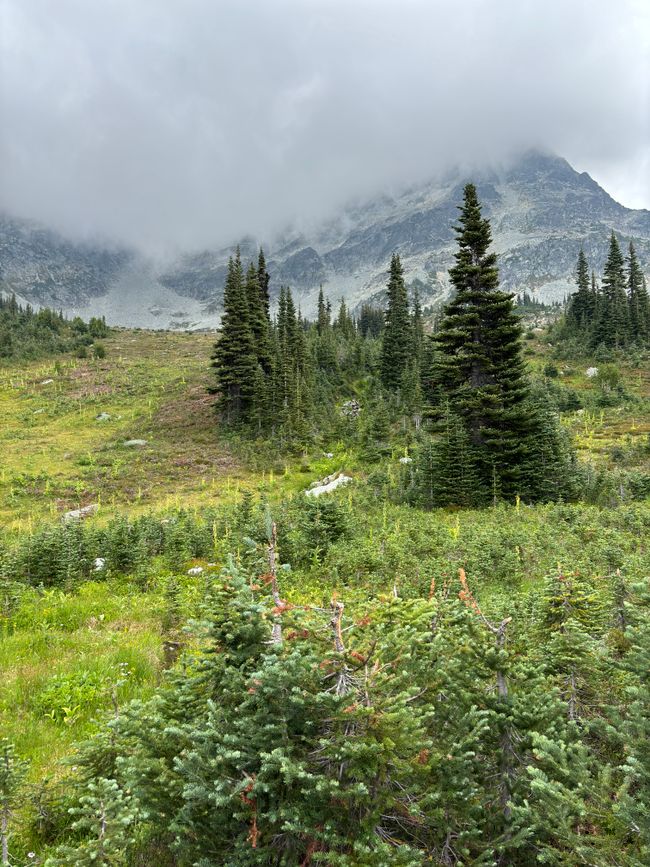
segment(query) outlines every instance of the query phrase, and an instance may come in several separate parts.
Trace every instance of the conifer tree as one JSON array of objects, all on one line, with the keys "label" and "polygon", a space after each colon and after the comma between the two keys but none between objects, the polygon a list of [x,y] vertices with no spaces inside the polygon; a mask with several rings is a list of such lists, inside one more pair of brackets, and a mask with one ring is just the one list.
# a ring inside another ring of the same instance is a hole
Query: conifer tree
[{"label": "conifer tree", "polygon": [[265,374],[270,374],[272,359],[270,336],[270,320],[264,305],[263,295],[260,289],[258,271],[251,262],[247,271],[245,288],[248,305],[248,316],[253,339],[257,362]]},{"label": "conifer tree", "polygon": [[264,312],[266,318],[270,323],[270,294],[269,290],[270,276],[266,268],[266,262],[263,250],[264,249],[260,248],[257,269],[257,276],[261,299]]},{"label": "conifer tree", "polygon": [[413,302],[412,306],[413,312],[412,319],[414,347],[415,357],[420,368],[422,364],[425,337],[424,332],[422,309],[418,289],[414,286],[413,295]]},{"label": "conifer tree", "polygon": [[612,231],[610,239],[609,251],[603,274],[601,300],[596,323],[592,338],[592,344],[594,348],[601,344],[607,347],[620,348],[626,344],[629,335],[628,304],[624,266],[624,261],[617,238]]},{"label": "conifer tree", "polygon": [[514,309],[513,296],[500,291],[496,255],[489,252],[491,233],[489,221],[483,218],[474,184],[466,184],[457,235],[459,245],[455,266],[450,269],[450,277],[456,291],[452,301],[447,305],[436,339],[440,350],[438,375],[440,387],[454,413],[461,418],[476,454],[482,484],[490,486],[498,494],[509,497],[518,493],[523,483],[522,470],[529,446],[527,439],[531,431],[531,420],[526,404],[528,389],[522,353],[522,325]]},{"label": "conifer tree", "polygon": [[393,254],[390,266],[389,280],[387,286],[387,297],[386,323],[383,335],[381,366],[381,377],[384,387],[391,390],[400,389],[403,375],[409,361],[413,356],[414,339],[412,325],[408,307],[408,300],[401,262],[398,254]]},{"label": "conifer tree", "polygon": [[249,422],[254,396],[257,356],[249,315],[249,307],[245,289],[240,256],[238,248],[235,258],[229,260],[227,277],[224,292],[224,311],[222,319],[219,338],[214,348],[212,365],[215,369],[219,394],[218,404],[229,423]]},{"label": "conifer tree", "polygon": [[627,282],[630,330],[631,337],[638,345],[645,345],[650,337],[650,301],[645,284],[645,280],[640,267],[633,243],[630,241],[629,248],[627,274]]},{"label": "conifer tree", "polygon": [[317,306],[317,330],[319,335],[323,336],[326,331],[330,326],[330,314],[326,305],[323,292],[322,283],[319,290]]},{"label": "conifer tree", "polygon": [[571,296],[567,311],[567,320],[576,330],[585,331],[592,326],[595,313],[595,299],[590,287],[589,268],[583,249],[581,248],[579,254],[576,270],[576,277],[577,291]]}]

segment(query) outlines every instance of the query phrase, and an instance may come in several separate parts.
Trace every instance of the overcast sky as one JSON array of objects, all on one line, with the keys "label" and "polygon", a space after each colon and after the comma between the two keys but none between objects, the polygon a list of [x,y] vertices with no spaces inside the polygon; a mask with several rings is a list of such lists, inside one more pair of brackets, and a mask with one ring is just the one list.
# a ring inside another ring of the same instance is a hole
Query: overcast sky
[{"label": "overcast sky", "polygon": [[292,219],[309,221],[330,213],[344,201],[433,175],[455,161],[498,159],[520,147],[538,145],[551,148],[591,175],[624,205],[650,208],[650,2],[643,0],[0,0],[0,209],[40,219],[67,233],[104,235],[134,243],[153,252],[229,241],[247,232],[263,238]]}]

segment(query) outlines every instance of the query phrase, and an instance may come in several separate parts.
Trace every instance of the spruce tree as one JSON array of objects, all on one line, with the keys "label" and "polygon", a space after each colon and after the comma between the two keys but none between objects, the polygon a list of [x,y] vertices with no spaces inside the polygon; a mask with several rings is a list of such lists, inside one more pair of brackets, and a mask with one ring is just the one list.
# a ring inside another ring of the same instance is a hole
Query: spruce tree
[{"label": "spruce tree", "polygon": [[420,367],[422,366],[425,340],[422,309],[418,290],[416,286],[413,291],[413,301],[412,305],[413,313],[412,317],[413,337],[415,357]]},{"label": "spruce tree", "polygon": [[595,299],[591,290],[588,264],[582,247],[579,253],[575,277],[578,289],[570,298],[567,313],[567,323],[579,332],[585,333],[592,326],[595,313]]},{"label": "spruce tree", "polygon": [[459,249],[455,255],[456,263],[449,271],[456,294],[446,307],[436,340],[440,350],[438,370],[439,386],[453,413],[461,418],[476,454],[481,483],[492,488],[496,496],[513,497],[523,486],[522,469],[527,457],[532,423],[527,406],[528,389],[522,352],[522,325],[514,309],[513,296],[500,290],[495,253],[489,253],[491,235],[490,222],[482,217],[475,186],[467,183],[457,232]]},{"label": "spruce tree", "polygon": [[319,290],[317,306],[317,327],[318,333],[321,337],[330,326],[330,314],[326,305],[323,292],[322,283]]},{"label": "spruce tree", "polygon": [[229,260],[227,277],[224,292],[224,308],[219,337],[214,349],[212,365],[216,372],[219,395],[218,405],[228,423],[236,423],[249,421],[254,399],[257,364],[257,355],[249,315],[249,307],[245,289],[240,254],[238,248],[235,258]]},{"label": "spruce tree", "polygon": [[263,250],[264,249],[260,248],[257,269],[257,275],[260,294],[266,319],[270,322],[270,294],[269,290],[270,276],[266,268],[266,262]]},{"label": "spruce tree", "polygon": [[270,374],[272,359],[270,336],[270,322],[260,288],[258,271],[251,262],[247,271],[245,288],[248,305],[248,316],[258,365],[260,365],[265,374]]},{"label": "spruce tree", "polygon": [[414,345],[413,330],[408,307],[408,300],[401,262],[398,254],[392,254],[387,292],[388,299],[386,314],[386,323],[383,336],[381,363],[381,377],[384,387],[391,390],[396,390],[400,388],[405,369],[413,356]]},{"label": "spruce tree", "polygon": [[630,333],[632,340],[640,345],[646,345],[650,336],[650,302],[644,280],[633,243],[630,241],[627,268],[627,282],[629,313]]},{"label": "spruce tree", "polygon": [[592,338],[592,348],[602,345],[611,348],[621,348],[626,344],[629,334],[628,311],[628,302],[626,288],[627,283],[624,268],[624,261],[617,238],[612,231],[610,239],[609,251],[603,274],[601,302],[595,327]]}]

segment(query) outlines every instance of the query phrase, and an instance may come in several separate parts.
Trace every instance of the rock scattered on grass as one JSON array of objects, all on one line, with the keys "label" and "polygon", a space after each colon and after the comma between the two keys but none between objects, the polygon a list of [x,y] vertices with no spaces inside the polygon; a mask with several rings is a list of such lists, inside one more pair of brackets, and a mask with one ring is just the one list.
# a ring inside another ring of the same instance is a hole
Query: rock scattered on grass
[{"label": "rock scattered on grass", "polygon": [[111,415],[105,412],[101,413],[95,417],[97,421],[103,422],[111,419]]},{"label": "rock scattered on grass", "polygon": [[312,484],[309,489],[305,492],[307,496],[319,496],[323,494],[329,493],[335,490],[340,486],[351,482],[352,478],[342,473],[336,473]]},{"label": "rock scattered on grass", "polygon": [[84,507],[66,512],[63,517],[63,521],[68,521],[81,520],[95,514],[99,508],[99,504],[95,503]]},{"label": "rock scattered on grass", "polygon": [[131,447],[138,447],[147,445],[148,441],[143,439],[132,439],[124,442],[124,446]]}]

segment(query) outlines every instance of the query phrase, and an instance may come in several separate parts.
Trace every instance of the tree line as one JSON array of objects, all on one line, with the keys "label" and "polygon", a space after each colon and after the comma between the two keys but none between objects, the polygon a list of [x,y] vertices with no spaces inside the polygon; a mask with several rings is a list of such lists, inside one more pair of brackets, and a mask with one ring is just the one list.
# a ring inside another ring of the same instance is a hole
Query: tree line
[{"label": "tree line", "polygon": [[42,357],[46,355],[74,351],[83,355],[94,341],[108,336],[109,330],[104,318],[92,317],[87,324],[79,317],[68,320],[61,311],[57,312],[49,308],[43,308],[36,311],[29,305],[22,306],[17,301],[15,294],[5,298],[0,292],[0,358],[11,359],[28,359]]},{"label": "tree line", "polygon": [[629,243],[627,258],[623,256],[616,234],[612,232],[606,261],[601,280],[597,279],[595,271],[591,270],[583,249],[579,253],[575,276],[577,291],[571,295],[567,307],[562,337],[574,339],[583,350],[593,351],[603,348],[619,350],[633,346],[641,348],[650,345],[650,301],[646,282],[633,243]]}]

